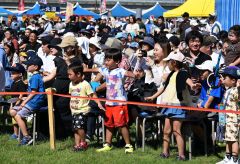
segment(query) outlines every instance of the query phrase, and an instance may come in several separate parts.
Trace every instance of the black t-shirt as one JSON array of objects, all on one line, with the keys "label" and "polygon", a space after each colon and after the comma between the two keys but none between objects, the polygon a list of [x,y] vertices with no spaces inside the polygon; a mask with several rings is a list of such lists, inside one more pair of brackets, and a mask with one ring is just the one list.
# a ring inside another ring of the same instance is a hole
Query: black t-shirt
[{"label": "black t-shirt", "polygon": [[34,50],[37,54],[39,48],[41,47],[41,44],[37,42],[34,44],[28,43],[26,46],[25,50],[26,52],[30,50]]},{"label": "black t-shirt", "polygon": [[56,79],[69,79],[68,76],[68,72],[67,74],[68,67],[65,61],[60,57],[55,57],[54,60],[53,60],[56,66],[57,70],[56,75]]},{"label": "black t-shirt", "polygon": [[[26,92],[27,90],[27,86],[28,85],[24,84],[25,83],[21,80],[14,82],[13,83],[11,87],[10,92]],[[18,97],[18,95],[14,95],[14,97]]]},{"label": "black t-shirt", "polygon": [[194,62],[195,65],[200,65],[207,60],[212,60],[212,58],[208,55],[202,52],[200,52],[200,53],[195,60],[195,64]]}]

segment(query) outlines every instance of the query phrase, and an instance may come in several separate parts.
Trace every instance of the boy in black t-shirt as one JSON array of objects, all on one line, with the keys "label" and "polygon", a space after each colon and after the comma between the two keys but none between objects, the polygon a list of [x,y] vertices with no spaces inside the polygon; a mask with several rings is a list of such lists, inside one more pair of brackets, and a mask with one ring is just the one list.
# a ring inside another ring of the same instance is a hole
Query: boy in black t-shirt
[{"label": "boy in black t-shirt", "polygon": [[[24,84],[23,79],[23,77],[25,73],[25,69],[21,64],[17,63],[11,67],[6,68],[6,70],[11,71],[11,77],[13,81],[10,91],[11,92],[26,92],[27,88],[26,84]],[[18,137],[18,126],[15,120],[13,119],[12,118],[13,122],[13,128],[14,132],[11,136],[11,139],[17,139]],[[16,105],[21,103],[23,96],[21,93],[20,95],[16,95],[12,96],[18,98]]]}]

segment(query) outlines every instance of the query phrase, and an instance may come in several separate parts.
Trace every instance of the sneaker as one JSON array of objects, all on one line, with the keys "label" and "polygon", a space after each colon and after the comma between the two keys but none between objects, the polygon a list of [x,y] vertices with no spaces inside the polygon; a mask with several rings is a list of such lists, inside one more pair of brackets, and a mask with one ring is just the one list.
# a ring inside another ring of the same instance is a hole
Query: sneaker
[{"label": "sneaker", "polygon": [[33,142],[33,138],[32,140],[31,136],[24,136],[21,141],[20,145],[31,145]]},{"label": "sneaker", "polygon": [[73,145],[73,151],[76,152],[81,151],[81,147],[79,145],[75,145],[74,147]]},{"label": "sneaker", "polygon": [[239,164],[239,160],[235,161],[234,162],[233,156],[228,163],[229,164]]},{"label": "sneaker", "polygon": [[86,142],[88,142],[89,143],[94,140],[94,138],[89,136],[90,135],[86,135],[86,140],[85,138]]},{"label": "sneaker", "polygon": [[225,157],[222,161],[215,163],[218,164],[225,164],[230,163],[230,162],[232,158],[230,159],[228,159],[225,155]]},{"label": "sneaker", "polygon": [[169,158],[170,155],[169,154],[161,153],[160,156],[161,158],[165,159]]},{"label": "sneaker", "polygon": [[18,139],[18,135],[14,134],[13,133],[10,137],[11,140],[17,140]]},{"label": "sneaker", "polygon": [[178,154],[177,159],[179,161],[185,161],[186,160],[185,156],[179,156]]},{"label": "sneaker", "polygon": [[106,152],[112,150],[113,146],[108,144],[104,144],[103,146],[104,147],[96,150],[98,152]]},{"label": "sneaker", "polygon": [[133,149],[134,150],[132,145],[130,144],[126,144],[125,148],[125,152],[126,154],[131,153],[133,153]]}]

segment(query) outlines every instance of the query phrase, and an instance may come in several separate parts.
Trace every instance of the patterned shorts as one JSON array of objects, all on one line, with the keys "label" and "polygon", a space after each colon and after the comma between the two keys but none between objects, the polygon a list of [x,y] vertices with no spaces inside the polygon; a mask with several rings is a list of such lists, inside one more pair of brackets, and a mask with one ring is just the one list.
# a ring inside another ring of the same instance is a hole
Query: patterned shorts
[{"label": "patterned shorts", "polygon": [[239,128],[237,122],[236,124],[234,123],[227,123],[226,126],[225,137],[225,141],[238,141],[239,135]]},{"label": "patterned shorts", "polygon": [[82,129],[86,130],[87,128],[87,122],[88,118],[87,115],[85,115],[82,113],[78,114],[74,114],[72,120],[72,122],[73,130]]}]

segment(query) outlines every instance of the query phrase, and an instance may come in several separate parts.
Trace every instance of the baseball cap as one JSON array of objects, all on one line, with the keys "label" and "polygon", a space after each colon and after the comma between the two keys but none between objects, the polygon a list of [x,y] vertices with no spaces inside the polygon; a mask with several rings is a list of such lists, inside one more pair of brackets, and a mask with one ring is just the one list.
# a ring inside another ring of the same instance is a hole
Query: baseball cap
[{"label": "baseball cap", "polygon": [[213,72],[213,62],[211,60],[207,60],[205,61],[201,64],[200,65],[196,65],[194,66],[200,70],[210,70],[208,71]]},{"label": "baseball cap", "polygon": [[42,60],[39,56],[35,55],[37,56],[33,56],[28,60],[24,62],[23,63],[29,66],[30,65],[35,65],[42,66],[43,65],[43,61]]},{"label": "baseball cap", "polygon": [[104,45],[102,45],[102,49],[104,50],[109,49],[115,49],[122,50],[123,45],[121,41],[119,39],[113,38],[108,38]]},{"label": "baseball cap", "polygon": [[57,45],[59,44],[63,41],[62,40],[61,38],[53,38],[48,46],[50,48],[54,48],[58,50],[58,51],[62,51],[62,49]]},{"label": "baseball cap", "polygon": [[22,64],[17,63],[15,64],[11,67],[6,67],[6,69],[7,71],[16,72],[24,74],[25,73],[25,69],[24,66],[20,65]]},{"label": "baseball cap", "polygon": [[184,62],[183,61],[185,57],[180,51],[172,51],[167,57],[162,60],[164,61],[175,60],[180,62]]},{"label": "baseball cap", "polygon": [[47,36],[46,36],[42,38],[41,37],[42,45],[50,44],[50,43],[53,38],[53,37],[49,35]]},{"label": "baseball cap", "polygon": [[240,79],[240,71],[239,67],[233,66],[229,66],[224,69],[222,74],[225,75],[229,75],[234,78],[239,79]]},{"label": "baseball cap", "polygon": [[94,45],[96,48],[101,49],[98,39],[96,37],[92,37],[91,39],[90,37],[89,44],[90,45]]},{"label": "baseball cap", "polygon": [[148,36],[147,36],[143,38],[145,39],[139,42],[140,47],[141,47],[143,43],[144,45],[144,43],[149,45],[149,47],[150,45],[152,49],[153,48],[155,43],[153,38]]},{"label": "baseball cap", "polygon": [[122,32],[118,32],[116,36],[115,37],[115,38],[120,39],[122,38],[127,39],[127,34]]},{"label": "baseball cap", "polygon": [[67,37],[63,37],[61,44],[58,45],[58,46],[63,48],[69,46],[76,46],[78,43],[75,37],[73,36],[65,36]]}]

